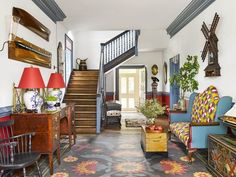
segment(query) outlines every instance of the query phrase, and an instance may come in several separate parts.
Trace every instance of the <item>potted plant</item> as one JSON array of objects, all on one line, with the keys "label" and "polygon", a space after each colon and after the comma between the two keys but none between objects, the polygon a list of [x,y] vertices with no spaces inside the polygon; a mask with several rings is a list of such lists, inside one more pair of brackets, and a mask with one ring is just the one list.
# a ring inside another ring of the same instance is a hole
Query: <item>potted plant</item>
[{"label": "potted plant", "polygon": [[47,110],[50,111],[55,111],[56,109],[57,108],[53,105],[55,105],[57,101],[57,97],[53,96],[49,95],[51,96],[47,96],[45,100],[47,103]]},{"label": "potted plant", "polygon": [[138,107],[137,106],[138,111],[139,111],[147,118],[146,125],[147,123],[146,129],[158,131],[163,131],[163,130],[162,126],[159,126],[154,123],[156,123],[156,119],[161,116],[165,113],[165,107],[161,106],[157,99],[149,99],[151,100],[146,100],[145,103],[144,103]]},{"label": "potted plant", "polygon": [[179,105],[182,110],[185,110],[185,100],[184,100],[186,92],[193,92],[193,91],[198,89],[198,85],[199,85],[197,80],[195,80],[195,76],[197,75],[199,71],[199,67],[198,58],[197,56],[192,56],[188,55],[186,59],[186,61],[180,69],[178,73],[174,74],[169,80],[171,85],[177,84],[180,88],[181,89],[180,96],[180,102],[179,100],[180,105]]}]

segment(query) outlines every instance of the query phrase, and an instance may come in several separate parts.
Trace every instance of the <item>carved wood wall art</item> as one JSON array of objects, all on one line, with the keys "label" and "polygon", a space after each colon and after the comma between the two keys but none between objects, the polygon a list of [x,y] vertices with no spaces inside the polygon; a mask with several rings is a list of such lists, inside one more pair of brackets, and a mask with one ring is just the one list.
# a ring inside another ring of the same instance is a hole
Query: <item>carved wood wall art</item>
[{"label": "carved wood wall art", "polygon": [[23,39],[16,36],[14,40],[9,43],[8,50],[8,58],[11,59],[28,63],[41,66],[44,67],[51,68],[51,60],[52,54],[44,49],[41,48]]},{"label": "carved wood wall art", "polygon": [[207,77],[216,76],[220,76],[220,70],[221,68],[218,62],[218,47],[217,42],[218,44],[218,39],[215,33],[216,28],[220,18],[218,14],[216,12],[213,21],[209,30],[207,26],[204,21],[201,30],[202,31],[204,36],[206,39],[206,40],[201,57],[202,57],[203,63],[208,53],[208,66],[204,69],[206,78]]},{"label": "carved wood wall art", "polygon": [[51,32],[50,31],[49,29],[42,24],[30,14],[24,10],[19,8],[13,7],[13,13],[12,11],[13,16],[16,16],[20,18],[20,19],[19,23],[24,26],[28,29],[35,33],[44,39],[48,41],[49,41],[49,37]]}]

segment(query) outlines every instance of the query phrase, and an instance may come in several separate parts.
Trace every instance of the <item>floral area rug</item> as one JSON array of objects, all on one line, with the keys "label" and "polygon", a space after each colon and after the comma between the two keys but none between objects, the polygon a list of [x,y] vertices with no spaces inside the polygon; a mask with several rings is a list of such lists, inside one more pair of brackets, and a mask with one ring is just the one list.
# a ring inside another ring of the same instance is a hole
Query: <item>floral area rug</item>
[{"label": "floral area rug", "polygon": [[142,127],[140,126],[145,125],[146,121],[147,120],[141,119],[125,119],[125,123],[126,127]]},{"label": "floral area rug", "polygon": [[183,147],[177,143],[169,142],[168,147],[168,157],[162,154],[154,153],[145,157],[142,149],[140,145],[140,131],[106,131],[98,135],[78,135],[77,144],[72,147],[72,149],[64,154],[61,159],[61,165],[56,167],[54,175],[51,177],[76,177],[80,176],[97,177],[167,177],[171,176],[194,177],[210,177],[212,176],[207,170],[202,162],[194,156],[192,164],[189,164]]}]

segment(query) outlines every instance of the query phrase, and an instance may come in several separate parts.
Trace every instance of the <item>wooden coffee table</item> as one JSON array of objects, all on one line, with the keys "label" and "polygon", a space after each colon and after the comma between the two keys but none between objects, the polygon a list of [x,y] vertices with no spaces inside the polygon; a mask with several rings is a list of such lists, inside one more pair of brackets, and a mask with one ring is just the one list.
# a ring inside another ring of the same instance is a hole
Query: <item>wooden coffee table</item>
[{"label": "wooden coffee table", "polygon": [[146,131],[145,126],[142,126],[141,129],[141,145],[145,154],[151,152],[165,152],[168,157],[168,148],[167,144],[168,138],[167,133],[151,132]]}]

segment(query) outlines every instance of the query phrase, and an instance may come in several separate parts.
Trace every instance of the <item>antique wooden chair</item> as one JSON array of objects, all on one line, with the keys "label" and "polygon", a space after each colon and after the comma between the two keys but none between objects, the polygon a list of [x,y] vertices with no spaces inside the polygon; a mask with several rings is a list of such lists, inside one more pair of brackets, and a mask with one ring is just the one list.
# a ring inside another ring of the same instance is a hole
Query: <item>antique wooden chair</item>
[{"label": "antique wooden chair", "polygon": [[1,136],[0,143],[0,167],[1,171],[0,176],[1,176],[7,172],[10,171],[18,169],[23,169],[23,173],[24,177],[26,177],[26,170],[25,168],[35,163],[38,171],[39,177],[43,176],[42,175],[39,168],[38,163],[39,157],[40,159],[40,154],[36,152],[32,152],[31,149],[32,145],[31,143],[31,139],[34,134],[33,132],[14,136],[13,135],[12,125],[14,124],[14,120],[6,120],[8,121],[0,122],[0,138]]}]

